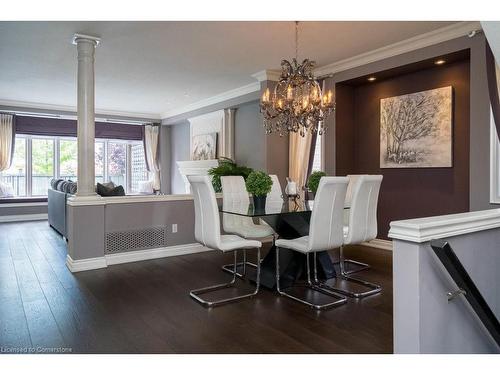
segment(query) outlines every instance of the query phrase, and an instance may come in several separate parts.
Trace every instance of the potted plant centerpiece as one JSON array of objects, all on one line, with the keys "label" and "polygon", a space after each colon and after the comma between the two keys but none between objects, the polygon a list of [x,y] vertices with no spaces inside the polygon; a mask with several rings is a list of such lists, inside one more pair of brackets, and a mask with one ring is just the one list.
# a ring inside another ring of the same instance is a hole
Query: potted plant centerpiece
[{"label": "potted plant centerpiece", "polygon": [[212,178],[212,184],[214,188],[215,192],[222,192],[221,176],[242,176],[246,180],[248,176],[254,169],[244,166],[238,165],[232,160],[228,158],[219,158],[219,166],[209,169],[208,173]]},{"label": "potted plant centerpiece", "polygon": [[313,200],[317,191],[320,181],[322,177],[326,176],[326,173],[322,171],[316,171],[310,174],[306,187],[312,192],[312,196]]},{"label": "potted plant centerpiece", "polygon": [[267,194],[271,191],[272,185],[272,180],[270,176],[266,173],[262,171],[252,171],[248,176],[246,180],[246,185],[247,191],[253,195],[254,207],[256,209],[265,209],[266,198]]}]

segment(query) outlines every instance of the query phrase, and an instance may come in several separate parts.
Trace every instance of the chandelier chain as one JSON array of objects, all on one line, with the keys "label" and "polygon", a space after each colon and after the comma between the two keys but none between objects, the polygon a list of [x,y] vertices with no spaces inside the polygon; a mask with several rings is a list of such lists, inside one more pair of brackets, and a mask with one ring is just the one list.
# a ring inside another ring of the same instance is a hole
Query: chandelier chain
[{"label": "chandelier chain", "polygon": [[298,34],[299,30],[299,21],[295,21],[295,58],[298,62],[298,50],[299,38]]}]

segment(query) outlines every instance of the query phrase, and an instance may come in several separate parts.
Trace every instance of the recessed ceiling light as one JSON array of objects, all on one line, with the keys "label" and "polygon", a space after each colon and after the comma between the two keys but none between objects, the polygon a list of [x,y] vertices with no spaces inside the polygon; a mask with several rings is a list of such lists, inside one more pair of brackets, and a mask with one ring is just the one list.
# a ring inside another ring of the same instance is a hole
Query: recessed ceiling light
[{"label": "recessed ceiling light", "polygon": [[435,63],[436,65],[440,65],[445,64],[446,61],[442,59],[438,59],[440,60],[436,60]]},{"label": "recessed ceiling light", "polygon": [[367,80],[371,82],[375,81],[376,79],[376,77],[372,76],[370,77],[368,77]]}]

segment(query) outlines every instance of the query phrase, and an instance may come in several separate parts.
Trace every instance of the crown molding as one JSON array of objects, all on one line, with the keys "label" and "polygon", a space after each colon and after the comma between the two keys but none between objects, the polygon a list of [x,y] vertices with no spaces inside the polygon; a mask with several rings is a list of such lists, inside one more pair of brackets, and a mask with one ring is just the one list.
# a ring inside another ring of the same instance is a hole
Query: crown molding
[{"label": "crown molding", "polygon": [[353,68],[371,63],[426,47],[457,38],[465,36],[472,31],[482,30],[481,23],[474,21],[460,22],[422,34],[416,36],[396,43],[379,48],[374,50],[317,68],[314,70],[314,74],[318,77],[326,76]]},{"label": "crown molding", "polygon": [[[19,101],[4,100],[0,99],[0,106],[8,107],[21,108],[31,109],[43,111],[43,110],[54,111],[77,113],[77,108],[73,106],[60,105],[56,105],[44,103],[38,103]],[[160,120],[161,118],[159,114],[147,113],[130,112],[110,110],[104,110],[96,109],[96,117],[112,116],[134,118],[148,120]]]},{"label": "crown molding", "polygon": [[279,81],[280,77],[281,74],[279,70],[263,70],[251,75],[251,76],[260,82],[267,81],[275,81],[275,82]]},{"label": "crown molding", "polygon": [[164,112],[160,115],[162,119],[167,119],[179,115],[193,111],[229,100],[245,95],[256,92],[260,91],[260,82],[256,82],[231,90],[230,90],[206,99],[169,111]]}]

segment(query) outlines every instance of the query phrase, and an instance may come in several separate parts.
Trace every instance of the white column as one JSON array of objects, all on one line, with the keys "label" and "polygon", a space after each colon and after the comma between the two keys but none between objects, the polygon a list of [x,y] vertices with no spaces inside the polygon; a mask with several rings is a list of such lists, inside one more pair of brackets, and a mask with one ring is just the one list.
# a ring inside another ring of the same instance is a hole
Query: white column
[{"label": "white column", "polygon": [[95,49],[101,40],[95,37],[79,34],[75,34],[73,38],[73,44],[77,45],[78,59],[77,100],[77,118],[78,174],[78,184],[77,197],[92,197],[96,196],[95,189],[95,165],[94,161],[95,135],[95,84],[94,63]]}]

